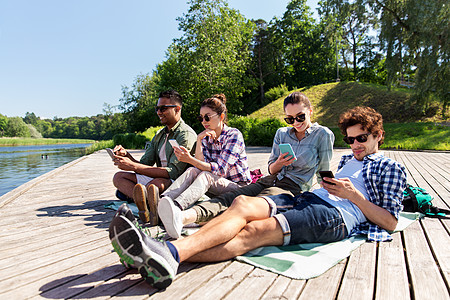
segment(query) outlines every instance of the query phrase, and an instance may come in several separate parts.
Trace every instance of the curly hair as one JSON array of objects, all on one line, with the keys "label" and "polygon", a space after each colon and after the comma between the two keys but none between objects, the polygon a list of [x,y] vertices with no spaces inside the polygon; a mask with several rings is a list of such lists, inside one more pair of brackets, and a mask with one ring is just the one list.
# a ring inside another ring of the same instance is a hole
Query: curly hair
[{"label": "curly hair", "polygon": [[382,115],[373,109],[374,108],[358,106],[343,113],[340,117],[338,125],[343,135],[346,136],[347,132],[346,133],[347,128],[355,125],[360,124],[362,128],[368,131],[372,134],[376,136],[381,133],[382,137],[378,143],[378,147],[383,144],[384,136],[383,122]]}]

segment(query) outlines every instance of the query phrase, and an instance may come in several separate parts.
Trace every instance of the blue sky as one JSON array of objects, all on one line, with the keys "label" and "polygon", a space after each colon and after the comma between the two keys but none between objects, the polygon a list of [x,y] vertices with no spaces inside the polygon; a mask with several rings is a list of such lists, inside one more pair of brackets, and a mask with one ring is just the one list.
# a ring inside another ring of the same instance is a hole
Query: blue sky
[{"label": "blue sky", "polygon": [[[80,116],[91,116],[103,113],[103,104],[118,105],[123,84],[130,87],[137,75],[151,72],[157,64],[165,60],[165,52],[173,39],[181,36],[176,19],[188,10],[188,6],[184,0],[132,0],[128,1],[110,0],[0,0],[0,113],[9,117],[16,116],[24,117],[26,112],[33,112],[41,118]],[[247,18],[271,20],[274,16],[281,17],[289,0],[228,0],[229,6],[238,10]],[[318,0],[307,0],[308,5],[315,11]]]}]

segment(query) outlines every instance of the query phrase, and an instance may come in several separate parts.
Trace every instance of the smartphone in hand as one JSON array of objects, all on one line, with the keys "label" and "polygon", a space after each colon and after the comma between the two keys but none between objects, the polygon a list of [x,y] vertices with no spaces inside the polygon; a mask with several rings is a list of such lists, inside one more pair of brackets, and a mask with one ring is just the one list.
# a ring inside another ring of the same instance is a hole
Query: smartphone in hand
[{"label": "smartphone in hand", "polygon": [[291,145],[287,143],[285,144],[279,144],[279,146],[281,154],[289,153],[289,155],[293,157],[295,162],[297,159]]},{"label": "smartphone in hand", "polygon": [[176,140],[174,139],[170,139],[168,140],[172,147],[175,148],[180,148],[180,146]]},{"label": "smartphone in hand", "polygon": [[110,148],[106,148],[107,153],[109,154],[112,160],[113,160],[115,159],[115,155],[112,149]]},{"label": "smartphone in hand", "polygon": [[324,182],[328,184],[335,185],[337,184],[327,181],[323,180],[324,177],[333,178],[334,178],[334,175],[332,171],[319,171],[319,175],[320,175],[323,181]]}]

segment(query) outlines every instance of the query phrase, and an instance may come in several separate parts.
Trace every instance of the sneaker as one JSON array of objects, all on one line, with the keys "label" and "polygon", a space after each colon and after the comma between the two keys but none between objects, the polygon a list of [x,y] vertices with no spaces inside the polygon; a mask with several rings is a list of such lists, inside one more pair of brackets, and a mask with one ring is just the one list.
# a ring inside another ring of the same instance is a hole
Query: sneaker
[{"label": "sneaker", "polygon": [[177,239],[181,236],[181,232],[183,227],[182,216],[182,212],[180,208],[176,206],[172,199],[168,197],[162,197],[158,205],[158,213],[166,231],[172,238]]},{"label": "sneaker", "polygon": [[139,183],[134,186],[133,193],[133,199],[139,210],[139,217],[143,223],[147,223],[150,222],[150,213],[148,209],[147,202],[147,190],[145,186]]},{"label": "sneaker", "polygon": [[137,226],[138,222],[129,206],[125,203],[122,203],[116,212],[114,216],[115,217],[119,215],[121,215],[125,217],[129,220],[136,226]]},{"label": "sneaker", "polygon": [[164,289],[170,285],[175,277],[179,264],[172,255],[166,243],[157,241],[147,236],[129,220],[121,214],[114,217],[109,227],[109,235],[113,248],[122,260],[138,269],[144,280],[157,289]]},{"label": "sneaker", "polygon": [[150,224],[153,226],[158,225],[159,221],[157,208],[159,200],[159,191],[158,187],[150,183],[147,187],[147,204],[149,209],[150,215]]}]

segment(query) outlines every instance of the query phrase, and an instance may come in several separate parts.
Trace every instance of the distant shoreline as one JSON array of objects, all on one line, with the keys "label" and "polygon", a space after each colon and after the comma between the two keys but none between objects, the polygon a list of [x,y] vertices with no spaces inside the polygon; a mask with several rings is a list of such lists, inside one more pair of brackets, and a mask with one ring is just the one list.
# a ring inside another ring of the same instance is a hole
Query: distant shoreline
[{"label": "distant shoreline", "polygon": [[12,137],[14,138],[6,137],[2,137],[0,140],[0,146],[14,146],[37,145],[41,145],[64,144],[84,144],[95,143],[95,140],[83,139],[68,139],[46,138],[22,138]]}]

